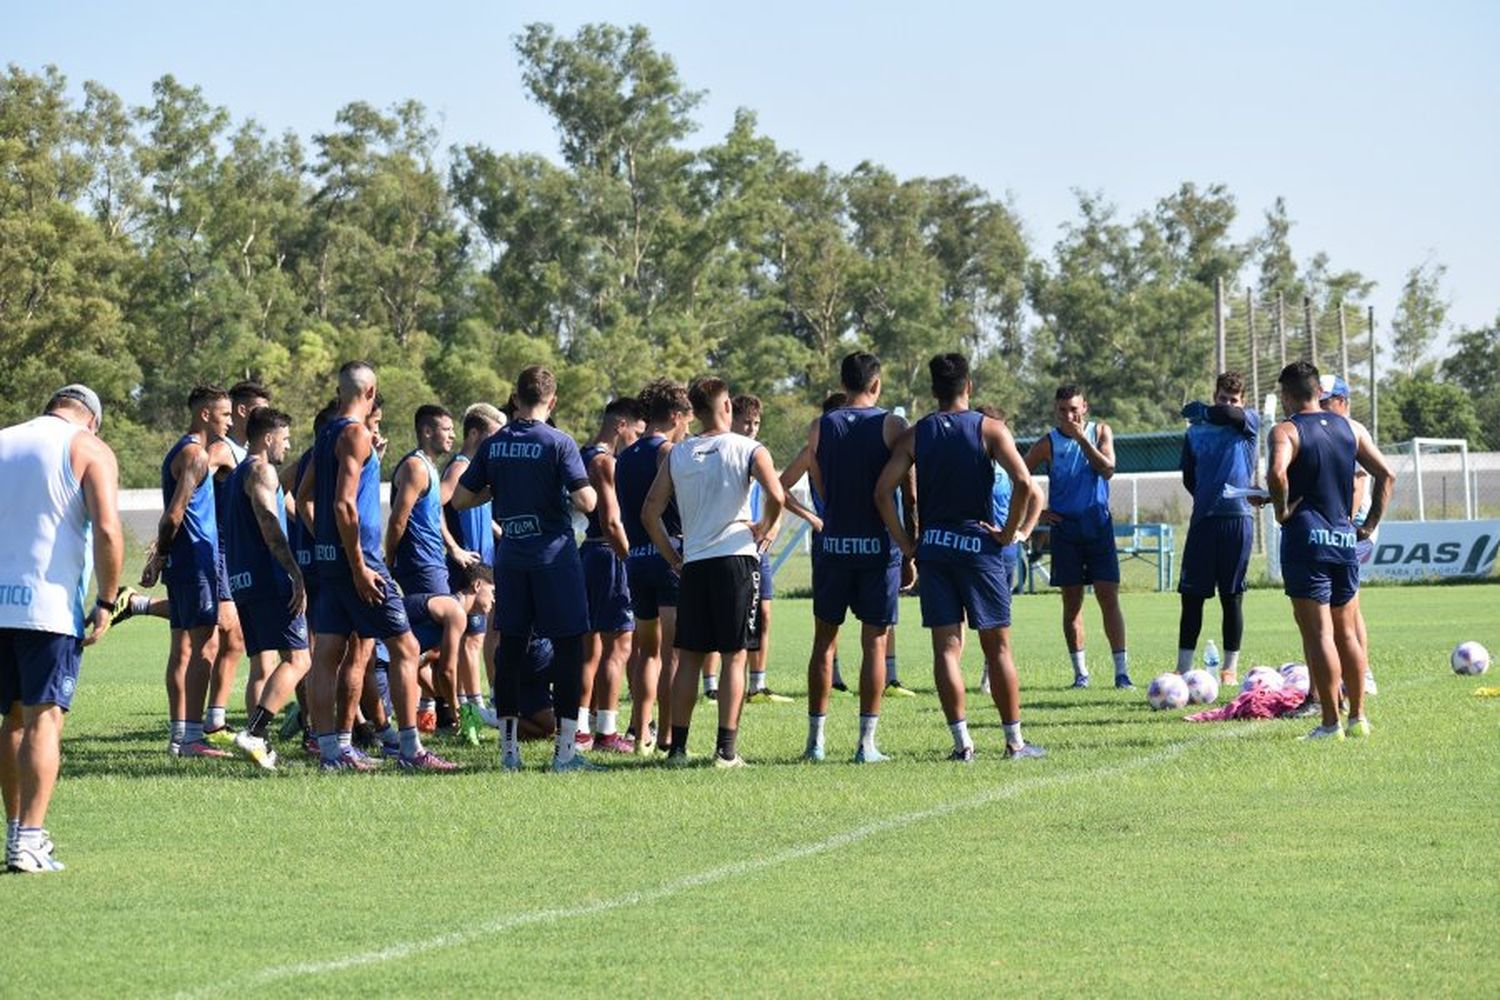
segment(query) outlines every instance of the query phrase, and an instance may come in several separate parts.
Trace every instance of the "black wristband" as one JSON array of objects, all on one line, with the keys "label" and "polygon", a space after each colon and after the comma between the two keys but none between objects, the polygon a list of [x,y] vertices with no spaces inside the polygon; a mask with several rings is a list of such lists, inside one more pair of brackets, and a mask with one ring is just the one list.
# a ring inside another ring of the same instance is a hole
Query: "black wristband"
[{"label": "black wristband", "polygon": [[115,611],[118,598],[114,600],[109,600],[99,597],[96,601],[96,608],[109,611],[112,615]]}]

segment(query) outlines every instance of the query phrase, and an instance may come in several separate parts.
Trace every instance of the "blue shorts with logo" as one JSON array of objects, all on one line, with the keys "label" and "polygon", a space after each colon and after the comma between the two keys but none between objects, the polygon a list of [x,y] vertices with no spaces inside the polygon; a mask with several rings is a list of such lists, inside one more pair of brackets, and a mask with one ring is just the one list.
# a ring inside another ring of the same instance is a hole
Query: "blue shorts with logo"
[{"label": "blue shorts with logo", "polygon": [[638,620],[657,620],[660,616],[660,608],[675,608],[678,604],[680,589],[680,578],[652,544],[634,548],[626,562],[626,571],[634,618]]},{"label": "blue shorts with logo", "polygon": [[169,625],[174,630],[188,630],[216,626],[218,621],[218,583],[215,572],[205,568],[163,578],[169,603]]},{"label": "blue shorts with logo", "polygon": [[773,600],[774,594],[773,572],[769,552],[761,552],[760,557],[760,579],[759,598],[763,601]]},{"label": "blue shorts with logo", "polygon": [[1183,595],[1206,598],[1212,597],[1216,591],[1222,595],[1237,595],[1247,590],[1246,577],[1254,534],[1252,517],[1206,517],[1190,526],[1184,548],[1178,590]]},{"label": "blue shorts with logo", "polygon": [[1050,584],[1059,587],[1078,586],[1096,583],[1119,583],[1120,577],[1117,546],[1115,542],[1112,519],[1106,518],[1101,525],[1094,525],[1090,531],[1071,530],[1065,523],[1052,526],[1050,533],[1051,559]]},{"label": "blue shorts with logo", "polygon": [[81,662],[82,641],[74,635],[15,628],[0,628],[0,715],[8,714],[17,703],[24,707],[54,704],[66,712],[70,709],[78,678]]},{"label": "blue shorts with logo", "polygon": [[1359,564],[1350,562],[1321,561],[1317,562],[1282,562],[1282,572],[1285,592],[1288,597],[1314,600],[1319,604],[1342,608],[1357,596],[1359,588]]},{"label": "blue shorts with logo", "polygon": [[385,639],[410,631],[410,623],[405,610],[402,593],[383,566],[374,565],[385,582],[383,599],[375,604],[367,604],[358,596],[350,577],[325,577],[320,581],[316,614],[317,634],[358,635],[363,638]]},{"label": "blue shorts with logo", "polygon": [[292,615],[288,607],[290,595],[267,598],[236,599],[235,603],[239,616],[247,653],[252,656],[265,651],[308,650],[308,623],[305,615]]},{"label": "blue shorts with logo", "polygon": [[496,606],[493,625],[501,634],[512,635],[534,634],[549,639],[580,635],[589,630],[587,596],[581,562],[576,547],[568,545],[553,561],[536,565],[511,565],[496,563]]},{"label": "blue shorts with logo", "polygon": [[606,542],[586,542],[579,548],[587,592],[589,631],[602,633],[633,631],[635,627],[631,593],[626,565]]},{"label": "blue shorts with logo", "polygon": [[856,619],[865,624],[884,626],[895,624],[897,620],[900,583],[900,563],[894,560],[881,563],[865,560],[850,560],[824,554],[813,561],[813,613],[818,620],[835,625],[842,625],[847,612],[852,611]]},{"label": "blue shorts with logo", "polygon": [[923,559],[919,554],[918,561],[922,623],[926,629],[966,623],[973,629],[1008,627],[1011,622],[1011,569],[1001,556],[978,559],[972,562],[940,559]]}]

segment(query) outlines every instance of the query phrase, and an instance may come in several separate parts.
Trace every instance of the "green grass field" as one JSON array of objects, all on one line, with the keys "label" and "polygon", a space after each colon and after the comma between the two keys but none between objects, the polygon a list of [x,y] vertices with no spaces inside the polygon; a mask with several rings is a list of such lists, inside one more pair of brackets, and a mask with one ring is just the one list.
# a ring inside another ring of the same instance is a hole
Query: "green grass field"
[{"label": "green grass field", "polygon": [[[995,708],[970,694],[979,761],[970,768],[944,762],[950,743],[931,685],[926,639],[911,601],[898,639],[902,674],[923,696],[888,700],[880,736],[893,764],[863,769],[842,763],[853,748],[857,703],[846,695],[830,711],[828,764],[798,764],[806,726],[803,705],[749,705],[741,732],[745,771],[671,770],[630,759],[597,776],[542,774],[546,748],[528,747],[533,773],[501,776],[491,747],[471,752],[440,744],[469,766],[462,775],[319,775],[288,745],[283,773],[259,776],[244,763],[169,760],[161,709],[165,623],[128,622],[89,655],[66,737],[64,775],[48,824],[69,871],[53,877],[0,879],[8,939],[0,953],[0,995],[499,995],[998,995],[1489,995],[1500,981],[1500,701],[1472,697],[1480,681],[1451,674],[1446,653],[1461,638],[1500,648],[1496,588],[1375,589],[1365,597],[1381,693],[1372,703],[1373,740],[1338,744],[1299,744],[1302,721],[1192,725],[1147,708],[1142,692],[1068,691],[1054,595],[1017,599],[1015,631],[1028,737],[1050,750],[1047,760],[1005,764]],[[1127,595],[1135,679],[1142,685],[1174,660],[1176,600],[1168,595]],[[1287,601],[1263,590],[1249,594],[1245,664],[1300,659]],[[799,694],[810,631],[807,601],[776,602],[772,685]],[[1107,676],[1096,612],[1089,610],[1096,673]],[[712,747],[712,713],[703,705],[694,749]],[[978,680],[977,649],[969,650],[967,675]]]}]

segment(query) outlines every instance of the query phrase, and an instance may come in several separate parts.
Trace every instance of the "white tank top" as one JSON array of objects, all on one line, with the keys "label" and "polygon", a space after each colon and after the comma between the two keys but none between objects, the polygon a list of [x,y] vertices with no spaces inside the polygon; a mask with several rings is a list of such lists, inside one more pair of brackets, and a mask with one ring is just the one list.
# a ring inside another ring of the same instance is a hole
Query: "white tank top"
[{"label": "white tank top", "polygon": [[752,456],[762,446],[753,439],[733,432],[714,435],[689,437],[674,447],[669,454],[670,471],[683,529],[683,555],[685,563],[732,555],[756,556],[757,551],[751,528],[750,493]]},{"label": "white tank top", "polygon": [[15,628],[83,636],[85,594],[92,561],[92,530],[81,486],[74,476],[70,455],[72,438],[84,429],[58,417],[44,416],[0,430],[0,481],[6,482],[6,496],[0,503],[0,628]]}]

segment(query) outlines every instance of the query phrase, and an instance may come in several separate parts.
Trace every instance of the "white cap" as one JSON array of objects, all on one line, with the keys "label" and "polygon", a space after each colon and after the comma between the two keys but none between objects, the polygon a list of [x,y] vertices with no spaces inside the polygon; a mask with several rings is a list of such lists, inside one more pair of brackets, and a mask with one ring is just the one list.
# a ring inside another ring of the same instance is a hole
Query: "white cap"
[{"label": "white cap", "polygon": [[54,392],[48,403],[49,411],[59,400],[68,400],[82,405],[90,411],[94,418],[97,426],[102,427],[102,405],[98,396],[92,389],[82,384],[75,383],[63,387]]}]

